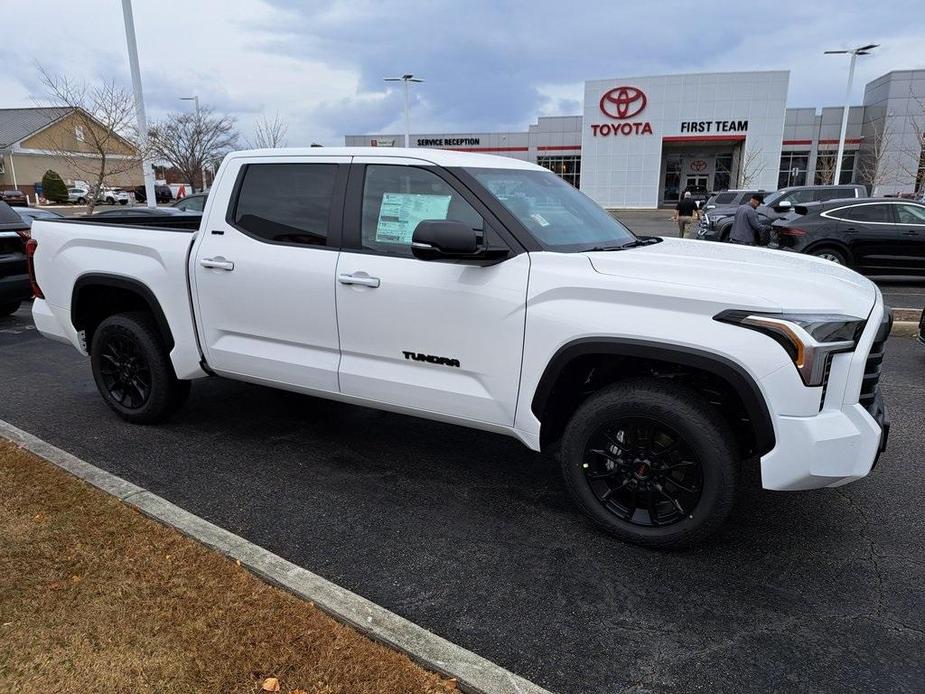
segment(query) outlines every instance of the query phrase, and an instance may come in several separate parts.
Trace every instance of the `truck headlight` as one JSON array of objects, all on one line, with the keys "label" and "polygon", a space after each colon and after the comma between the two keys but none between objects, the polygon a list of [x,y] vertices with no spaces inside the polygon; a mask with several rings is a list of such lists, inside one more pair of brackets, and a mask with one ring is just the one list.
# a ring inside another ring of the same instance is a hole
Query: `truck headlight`
[{"label": "truck headlight", "polygon": [[824,314],[783,314],[760,313],[737,310],[728,310],[714,316],[715,320],[733,324],[761,332],[780,344],[791,358],[806,386],[821,386],[824,381],[828,363],[832,354],[853,351],[865,325],[865,320],[851,316]]}]

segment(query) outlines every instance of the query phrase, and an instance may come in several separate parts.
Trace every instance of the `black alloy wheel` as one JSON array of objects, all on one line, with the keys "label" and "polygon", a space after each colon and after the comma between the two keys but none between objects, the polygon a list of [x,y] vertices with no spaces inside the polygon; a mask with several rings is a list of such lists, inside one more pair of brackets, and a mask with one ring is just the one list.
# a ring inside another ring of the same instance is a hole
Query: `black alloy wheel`
[{"label": "black alloy wheel", "polygon": [[152,378],[150,366],[138,342],[130,333],[110,335],[103,345],[100,354],[101,363],[100,372],[103,383],[113,400],[129,410],[137,410],[147,402],[152,390]]},{"label": "black alloy wheel", "polygon": [[604,424],[590,437],[585,454],[584,475],[595,497],[608,511],[627,523],[645,527],[672,525],[689,516],[699,502],[703,485],[702,465],[689,445],[677,431],[661,422],[645,417],[629,417]]}]

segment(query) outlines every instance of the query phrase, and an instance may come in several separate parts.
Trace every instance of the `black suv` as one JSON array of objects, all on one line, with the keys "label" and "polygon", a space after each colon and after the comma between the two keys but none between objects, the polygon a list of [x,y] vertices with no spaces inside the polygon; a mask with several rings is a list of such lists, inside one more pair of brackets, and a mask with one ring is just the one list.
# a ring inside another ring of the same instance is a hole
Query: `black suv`
[{"label": "black suv", "polygon": [[925,275],[925,204],[892,198],[863,198],[859,199],[845,199],[794,206],[791,212],[773,224],[780,248],[809,254],[851,267],[862,273],[874,275]]},{"label": "black suv", "polygon": [[[170,203],[173,199],[173,194],[171,188],[167,185],[155,185],[155,203]],[[146,202],[146,190],[144,185],[134,187],[134,193],[136,201],[141,202]]]},{"label": "black suv", "polygon": [[[781,217],[791,210],[794,205],[805,203],[843,198],[859,198],[868,196],[866,188],[861,183],[833,186],[797,186],[784,188],[765,196],[763,205],[757,208],[758,217],[763,223],[768,224]],[[701,220],[698,230],[698,239],[723,241],[727,240],[738,205],[724,207],[717,207],[708,211]],[[747,202],[747,198],[741,203]]]},{"label": "black suv", "polygon": [[754,189],[735,189],[722,191],[711,196],[700,209],[707,211],[718,208],[736,207],[747,202],[753,194],[758,193],[764,195],[768,195],[767,191]]},{"label": "black suv", "polygon": [[16,312],[21,302],[32,298],[32,290],[28,275],[25,248],[25,242],[29,237],[29,226],[7,203],[0,201],[0,318]]}]

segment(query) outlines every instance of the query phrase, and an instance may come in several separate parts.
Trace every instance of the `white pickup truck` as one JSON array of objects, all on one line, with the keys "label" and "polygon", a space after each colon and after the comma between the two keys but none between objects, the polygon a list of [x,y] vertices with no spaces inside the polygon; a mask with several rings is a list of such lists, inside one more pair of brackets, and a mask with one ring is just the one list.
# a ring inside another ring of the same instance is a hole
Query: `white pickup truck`
[{"label": "white pickup truck", "polygon": [[35,284],[34,320],[43,335],[70,343],[88,356],[99,391],[109,407],[129,422],[161,421],[181,405],[193,379],[216,375],[510,435],[536,451],[553,451],[561,461],[566,486],[581,509],[600,527],[630,542],[663,547],[691,544],[717,529],[732,507],[740,464],[760,465],[763,487],[782,491],[837,486],[867,475],[886,442],[887,426],[877,382],[891,315],[874,283],[829,261],[778,251],[695,241],[636,236],[581,193],[544,168],[506,158],[420,149],[317,148],[236,152],[224,159],[201,217],[35,221],[28,250]]}]

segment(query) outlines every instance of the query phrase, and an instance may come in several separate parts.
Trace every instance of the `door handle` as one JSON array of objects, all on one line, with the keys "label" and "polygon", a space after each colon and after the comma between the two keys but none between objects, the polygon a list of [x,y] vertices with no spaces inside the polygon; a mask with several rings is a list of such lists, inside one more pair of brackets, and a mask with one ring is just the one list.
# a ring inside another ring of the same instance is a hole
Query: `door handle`
[{"label": "door handle", "polygon": [[905,230],[904,233],[906,235],[918,235],[918,231],[916,230]]},{"label": "door handle", "polygon": [[235,266],[234,262],[226,260],[220,257],[214,258],[202,258],[200,261],[201,266],[207,268],[219,269],[229,271],[233,270]]},{"label": "door handle", "polygon": [[352,285],[359,285],[377,288],[380,286],[380,279],[378,278],[357,274],[338,274],[338,281],[343,284]]}]

